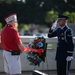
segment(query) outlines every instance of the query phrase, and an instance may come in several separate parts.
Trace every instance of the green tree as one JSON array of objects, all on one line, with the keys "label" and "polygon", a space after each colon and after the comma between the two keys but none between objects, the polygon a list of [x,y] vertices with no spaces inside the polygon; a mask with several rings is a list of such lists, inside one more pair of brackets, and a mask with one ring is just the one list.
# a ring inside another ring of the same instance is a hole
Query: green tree
[{"label": "green tree", "polygon": [[[2,22],[4,24],[5,23],[4,18],[7,14],[14,13],[14,12],[17,13],[18,17],[19,23],[35,23],[44,24],[49,22],[53,22],[51,21],[55,20],[56,16],[54,15],[57,15],[57,12],[60,14],[64,13],[66,11],[70,12],[68,13],[75,12],[75,0],[67,0],[67,2],[64,1],[66,0],[24,0],[27,2],[25,3],[24,4],[23,0],[0,0],[0,22]],[[49,13],[49,11],[52,11],[50,10],[55,10],[53,12],[55,13],[53,14]],[[72,15],[75,15],[73,14],[69,14],[71,15],[71,18],[73,18],[73,16]],[[69,21],[72,22],[72,20],[75,20],[73,19],[72,19]]]},{"label": "green tree", "polygon": [[47,12],[46,20],[45,18],[46,23],[50,23],[51,22],[52,23],[55,19],[56,21],[57,15],[58,13],[52,10],[50,11]]}]

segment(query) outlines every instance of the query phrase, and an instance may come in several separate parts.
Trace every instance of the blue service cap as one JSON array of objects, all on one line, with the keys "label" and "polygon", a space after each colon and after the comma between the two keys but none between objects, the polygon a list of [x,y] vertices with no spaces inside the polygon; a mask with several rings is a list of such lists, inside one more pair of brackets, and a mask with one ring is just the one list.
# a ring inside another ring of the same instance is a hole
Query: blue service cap
[{"label": "blue service cap", "polygon": [[60,15],[59,13],[58,18],[58,20],[63,19],[67,19],[65,20],[69,19],[69,16],[65,15]]}]

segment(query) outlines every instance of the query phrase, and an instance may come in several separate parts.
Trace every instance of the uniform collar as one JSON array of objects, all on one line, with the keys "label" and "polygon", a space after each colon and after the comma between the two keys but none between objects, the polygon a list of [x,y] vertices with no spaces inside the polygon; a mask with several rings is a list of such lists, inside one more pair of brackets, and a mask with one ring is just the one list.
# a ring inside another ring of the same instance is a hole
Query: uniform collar
[{"label": "uniform collar", "polygon": [[64,29],[68,27],[67,25],[66,25],[62,27],[59,28]]},{"label": "uniform collar", "polygon": [[66,25],[62,27],[60,28],[63,29],[64,29]]}]

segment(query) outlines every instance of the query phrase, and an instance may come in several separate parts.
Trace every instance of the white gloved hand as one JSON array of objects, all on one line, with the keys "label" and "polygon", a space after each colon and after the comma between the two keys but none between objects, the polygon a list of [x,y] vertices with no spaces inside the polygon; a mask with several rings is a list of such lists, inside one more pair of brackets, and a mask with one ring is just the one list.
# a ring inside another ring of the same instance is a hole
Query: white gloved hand
[{"label": "white gloved hand", "polygon": [[57,19],[52,25],[51,29],[55,30],[54,29],[56,28],[57,24]]},{"label": "white gloved hand", "polygon": [[67,56],[66,61],[69,61],[73,60],[73,56]]}]

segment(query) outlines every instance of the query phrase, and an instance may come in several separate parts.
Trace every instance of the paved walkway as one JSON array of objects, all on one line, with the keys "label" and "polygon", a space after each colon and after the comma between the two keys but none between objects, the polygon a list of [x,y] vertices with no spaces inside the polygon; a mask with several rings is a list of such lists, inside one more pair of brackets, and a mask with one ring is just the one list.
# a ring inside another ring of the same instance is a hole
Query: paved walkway
[{"label": "paved walkway", "polygon": [[[57,75],[56,72],[57,71],[43,71],[43,72],[48,74],[49,75]],[[32,71],[25,71],[27,72],[22,72],[22,74],[20,75],[32,75]],[[75,75],[75,70],[74,70],[72,71],[71,71],[70,75]],[[0,75],[5,75],[5,73],[0,73]]]}]

